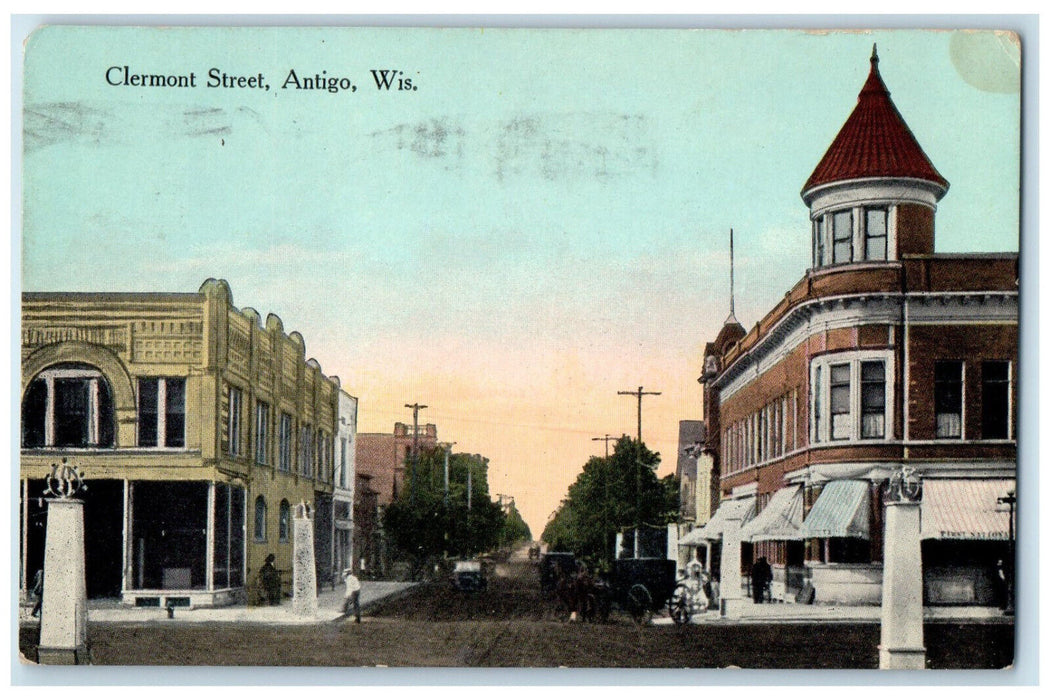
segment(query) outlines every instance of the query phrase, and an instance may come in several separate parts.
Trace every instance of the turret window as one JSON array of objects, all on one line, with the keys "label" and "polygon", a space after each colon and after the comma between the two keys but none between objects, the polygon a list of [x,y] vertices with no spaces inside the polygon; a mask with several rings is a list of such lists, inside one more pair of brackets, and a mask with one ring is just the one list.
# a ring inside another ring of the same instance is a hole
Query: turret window
[{"label": "turret window", "polygon": [[890,241],[891,235],[891,208],[886,206],[847,208],[823,214],[813,219],[813,259],[814,267],[845,264],[867,261],[885,261],[892,258]]},{"label": "turret window", "polygon": [[834,212],[832,219],[833,264],[851,263],[853,259],[853,217],[852,210]]},{"label": "turret window", "polygon": [[826,265],[825,244],[825,225],[823,217],[819,217],[813,221],[813,233],[814,245],[813,259],[815,267],[820,267]]},{"label": "turret window", "polygon": [[879,208],[867,208],[865,212],[865,259],[878,261],[887,260],[887,243],[888,237],[887,210]]}]

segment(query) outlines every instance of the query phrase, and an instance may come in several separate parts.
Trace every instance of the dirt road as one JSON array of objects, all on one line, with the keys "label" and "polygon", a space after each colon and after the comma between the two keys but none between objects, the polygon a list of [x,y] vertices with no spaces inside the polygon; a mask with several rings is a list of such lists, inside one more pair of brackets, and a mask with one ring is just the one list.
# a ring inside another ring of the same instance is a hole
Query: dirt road
[{"label": "dirt road", "polygon": [[[624,614],[615,614],[607,624],[569,623],[556,605],[540,594],[535,568],[527,562],[513,560],[493,568],[488,590],[477,594],[457,593],[444,582],[421,585],[400,599],[389,601],[367,612],[363,625],[345,621],[308,627],[241,624],[92,624],[89,629],[92,659],[95,664],[142,665],[387,666],[577,667],[717,668],[731,666],[746,668],[877,668],[879,628],[876,624],[837,623],[771,624],[736,624],[638,627]],[[1013,624],[927,624],[927,655],[930,668],[1001,668],[1011,663],[1013,655]],[[21,629],[21,649],[30,659],[35,649],[36,627]]]}]

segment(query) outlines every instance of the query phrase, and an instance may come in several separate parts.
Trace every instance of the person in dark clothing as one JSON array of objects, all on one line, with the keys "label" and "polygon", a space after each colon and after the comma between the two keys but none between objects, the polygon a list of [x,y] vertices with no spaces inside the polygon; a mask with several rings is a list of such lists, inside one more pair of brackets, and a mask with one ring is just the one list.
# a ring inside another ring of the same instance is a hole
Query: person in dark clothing
[{"label": "person in dark clothing", "polygon": [[765,598],[765,591],[772,579],[772,573],[770,565],[765,557],[760,557],[758,561],[753,565],[751,573],[751,584],[753,601],[756,603],[762,603]]},{"label": "person in dark clothing", "polygon": [[40,615],[42,603],[43,583],[43,573],[42,569],[38,569],[35,575],[32,592],[36,598],[34,606],[31,612],[31,617],[36,617]]},{"label": "person in dark clothing", "polygon": [[281,592],[281,586],[280,575],[274,564],[275,559],[275,555],[271,553],[267,555],[264,564],[261,568],[259,574],[259,581],[266,600],[267,604],[272,605],[276,605],[280,604]]}]

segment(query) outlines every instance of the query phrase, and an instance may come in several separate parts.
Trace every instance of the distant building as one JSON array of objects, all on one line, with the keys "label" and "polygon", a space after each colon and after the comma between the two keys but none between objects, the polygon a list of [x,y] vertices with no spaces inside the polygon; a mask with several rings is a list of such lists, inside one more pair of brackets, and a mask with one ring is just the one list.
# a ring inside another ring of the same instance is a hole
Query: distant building
[{"label": "distant building", "polygon": [[874,55],[856,107],[801,191],[812,226],[812,268],[773,308],[747,333],[732,314],[705,353],[703,377],[707,448],[715,459],[721,505],[709,523],[696,532],[711,543],[716,570],[720,547],[740,547],[741,574],[761,555],[773,563],[775,593],[790,596],[808,579],[818,602],[877,603],[881,598],[883,542],[883,493],[888,477],[906,466],[922,478],[922,557],[926,602],[991,604],[1002,599],[995,562],[1010,560],[1008,512],[996,502],[1015,488],[1018,366],[1018,259],[1016,254],[935,254],[935,211],[949,184],[929,160],[891,100]]},{"label": "distant building", "polygon": [[254,577],[270,552],[290,582],[292,508],[300,502],[313,504],[318,523],[316,547],[320,571],[330,564],[333,479],[332,445],[337,429],[339,384],[322,373],[317,361],[305,358],[305,342],[299,333],[284,334],[282,321],[271,313],[263,323],[256,310],[235,308],[227,282],[208,279],[197,293],[24,293],[22,298],[21,503],[20,579],[23,590],[43,563],[46,479],[53,465],[65,459],[82,468],[88,485],[85,502],[87,589],[89,597],[118,597],[130,605],[209,605],[233,601],[253,592]]},{"label": "distant building", "polygon": [[335,474],[333,488],[333,572],[337,574],[354,564],[353,536],[356,471],[355,467],[357,446],[357,438],[356,434],[358,410],[358,399],[340,389],[338,396],[338,421],[334,446]]},{"label": "distant building", "polygon": [[707,550],[707,541],[690,535],[710,519],[716,496],[713,485],[714,458],[706,448],[707,432],[705,422],[696,420],[681,420],[679,426],[678,459],[676,474],[680,484],[680,501],[677,540],[679,569],[683,567],[694,555],[705,561]]},{"label": "distant building", "polygon": [[[355,499],[355,532],[353,537],[358,567],[364,562],[364,573],[369,576],[386,575],[389,567],[387,543],[382,528],[382,516],[384,508],[397,499],[409,482],[410,456],[417,439],[412,425],[397,422],[392,433],[359,433],[356,440],[355,463],[358,487],[368,489]],[[419,449],[436,447],[437,443],[437,429],[435,424],[419,425],[418,440]],[[357,521],[358,514],[366,520]]]},{"label": "distant building", "polygon": [[[396,499],[407,482],[407,471],[410,467],[409,457],[415,440],[413,426],[398,422],[394,426],[394,433],[362,433],[358,435],[356,455],[356,468],[359,473],[366,474],[371,477],[370,485],[377,493],[379,505],[384,506]],[[431,448],[437,445],[437,427],[433,424],[419,425],[418,445],[422,448]]]},{"label": "distant building", "polygon": [[[676,476],[680,484],[680,501],[679,508],[680,520],[684,523],[695,524],[698,512],[701,508],[697,502],[698,488],[698,480],[697,457],[704,444],[706,435],[703,421],[695,420],[679,420],[678,453],[676,471]],[[706,514],[700,517],[706,521]]]},{"label": "distant building", "polygon": [[356,574],[374,578],[382,575],[386,569],[386,555],[380,519],[380,508],[378,502],[378,492],[371,488],[371,475],[356,473],[355,478],[355,486],[353,508],[352,550],[354,558],[353,567]]}]

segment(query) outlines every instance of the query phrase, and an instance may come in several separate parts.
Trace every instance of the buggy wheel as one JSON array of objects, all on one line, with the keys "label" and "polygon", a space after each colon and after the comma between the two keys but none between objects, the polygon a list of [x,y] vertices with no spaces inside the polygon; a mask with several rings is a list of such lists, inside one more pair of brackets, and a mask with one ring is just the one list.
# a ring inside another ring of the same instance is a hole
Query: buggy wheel
[{"label": "buggy wheel", "polygon": [[682,625],[688,623],[691,615],[691,594],[687,587],[683,584],[679,584],[674,590],[669,601],[668,607],[670,616],[676,625]]},{"label": "buggy wheel", "polygon": [[651,620],[652,614],[652,597],[647,588],[642,584],[635,584],[628,590],[627,603],[628,612],[634,620],[636,624],[646,624]]}]

